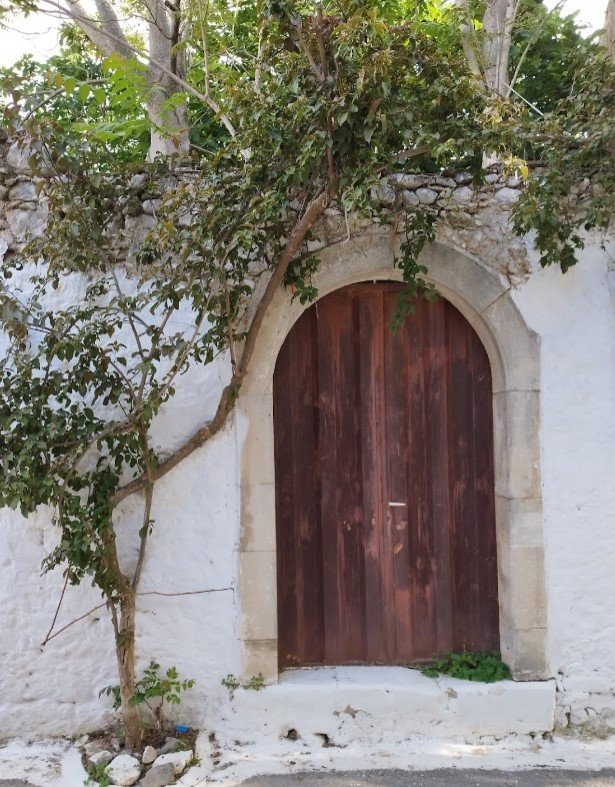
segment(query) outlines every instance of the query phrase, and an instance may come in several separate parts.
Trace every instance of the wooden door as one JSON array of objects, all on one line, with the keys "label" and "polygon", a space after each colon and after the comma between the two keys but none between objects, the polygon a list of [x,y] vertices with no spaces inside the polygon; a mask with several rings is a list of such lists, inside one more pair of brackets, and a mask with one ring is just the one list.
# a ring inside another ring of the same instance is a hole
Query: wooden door
[{"label": "wooden door", "polygon": [[376,283],[345,287],[317,301],[297,321],[280,351],[274,377],[274,402],[279,644],[280,666],[349,664],[409,664],[448,652],[495,650],[499,647],[493,463],[492,389],[489,359],[476,333],[458,310],[441,297],[433,305],[419,299],[414,313],[395,336],[390,328],[400,284]]}]

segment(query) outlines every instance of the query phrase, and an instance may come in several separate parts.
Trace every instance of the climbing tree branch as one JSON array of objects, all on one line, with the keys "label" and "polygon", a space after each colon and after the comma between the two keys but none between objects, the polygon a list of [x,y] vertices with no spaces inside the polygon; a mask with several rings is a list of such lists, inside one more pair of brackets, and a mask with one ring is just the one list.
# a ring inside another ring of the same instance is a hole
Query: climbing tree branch
[{"label": "climbing tree branch", "polygon": [[[331,202],[334,185],[329,185],[311,201],[301,218],[297,221],[256,309],[248,330],[242,352],[234,370],[230,381],[222,392],[216,411],[212,420],[202,426],[179,448],[153,470],[151,478],[153,482],[157,481],[203,445],[223,428],[234,404],[243,380],[247,372],[264,318],[276,292],[281,287],[290,264],[302,245],[307,235]],[[147,478],[144,474],[118,489],[110,500],[114,506],[132,494],[144,488]]]}]

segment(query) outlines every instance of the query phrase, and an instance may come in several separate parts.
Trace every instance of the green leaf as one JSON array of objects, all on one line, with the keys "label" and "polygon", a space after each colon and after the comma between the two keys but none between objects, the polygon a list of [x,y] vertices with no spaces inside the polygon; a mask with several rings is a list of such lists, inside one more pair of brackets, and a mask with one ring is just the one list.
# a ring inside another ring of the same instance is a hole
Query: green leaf
[{"label": "green leaf", "polygon": [[68,76],[64,80],[64,88],[65,92],[69,95],[73,93],[75,89],[77,84],[77,80],[73,77]]}]

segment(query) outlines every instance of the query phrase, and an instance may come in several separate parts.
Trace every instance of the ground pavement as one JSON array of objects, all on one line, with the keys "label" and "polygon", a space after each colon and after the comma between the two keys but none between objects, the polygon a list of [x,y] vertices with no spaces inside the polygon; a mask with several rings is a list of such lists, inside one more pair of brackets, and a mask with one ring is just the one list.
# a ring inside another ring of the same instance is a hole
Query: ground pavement
[{"label": "ground pavement", "polygon": [[[564,787],[571,785],[578,787],[615,787],[615,770],[607,770],[591,773],[584,771],[557,771],[546,769],[517,772],[469,770],[465,771],[450,769],[433,771],[407,772],[397,770],[391,771],[366,771],[332,774],[302,774],[256,777],[240,783],[245,787],[261,785],[259,787],[335,787],[501,787],[509,785],[523,787]],[[33,787],[30,783],[19,780],[0,780],[0,787]]]},{"label": "ground pavement", "polygon": [[241,786],[258,785],[265,787],[344,787],[502,787],[506,785],[525,787],[563,787],[569,785],[580,787],[615,787],[615,769],[596,772],[578,771],[557,771],[545,769],[517,772],[445,769],[439,770],[407,772],[397,770],[393,771],[363,771],[333,774],[303,774],[256,777],[243,782]]}]

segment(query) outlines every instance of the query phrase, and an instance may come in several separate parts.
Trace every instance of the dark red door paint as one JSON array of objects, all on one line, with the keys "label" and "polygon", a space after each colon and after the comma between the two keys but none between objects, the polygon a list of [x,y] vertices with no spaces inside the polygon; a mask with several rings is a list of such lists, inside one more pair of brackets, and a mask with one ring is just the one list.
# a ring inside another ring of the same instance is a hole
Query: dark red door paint
[{"label": "dark red door paint", "polygon": [[395,336],[390,328],[400,284],[357,284],[327,295],[308,309],[293,327],[279,354],[274,377],[274,395],[279,649],[280,667],[345,664],[410,664],[446,652],[498,650],[499,640],[493,461],[492,386],[488,356],[476,333],[458,310],[442,297],[432,304],[422,301]]}]

